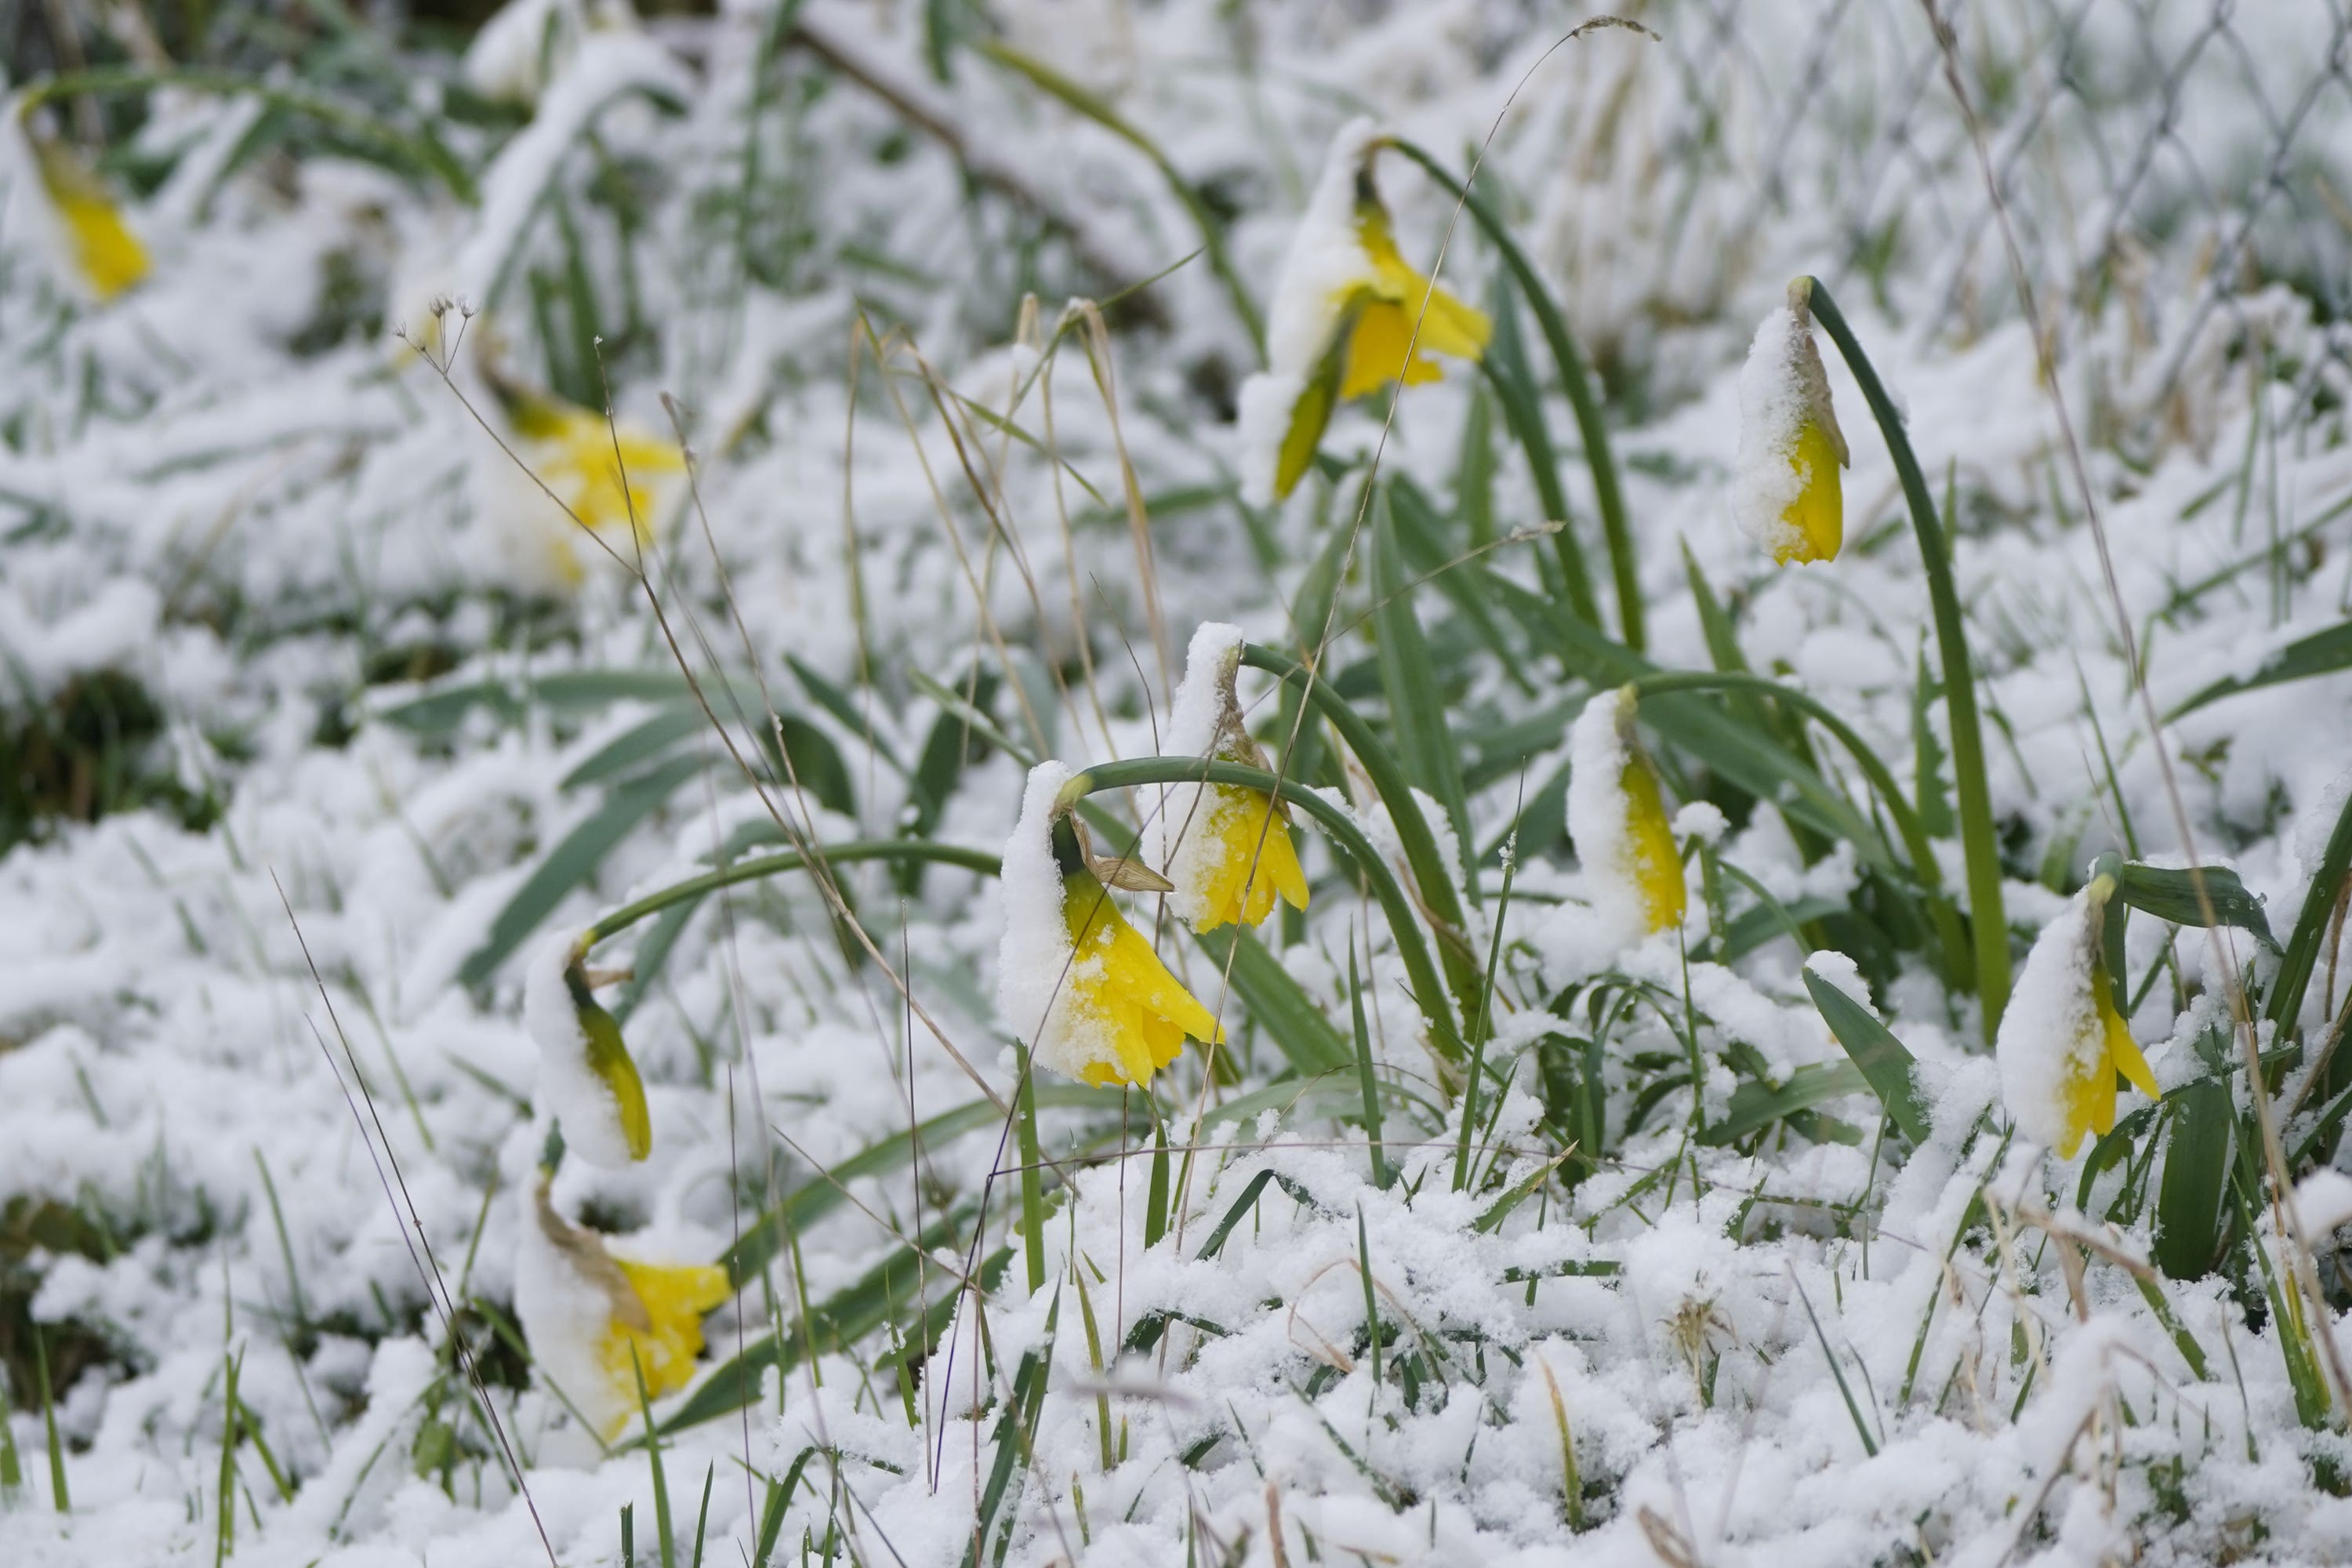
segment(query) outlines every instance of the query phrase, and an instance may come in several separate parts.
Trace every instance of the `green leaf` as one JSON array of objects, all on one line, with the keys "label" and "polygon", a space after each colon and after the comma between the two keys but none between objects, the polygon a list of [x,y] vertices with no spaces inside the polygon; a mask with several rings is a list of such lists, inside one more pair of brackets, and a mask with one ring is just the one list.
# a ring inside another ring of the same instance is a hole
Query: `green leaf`
[{"label": "green leaf", "polygon": [[530,936],[569,892],[591,879],[609,851],[644,819],[661,807],[680,784],[704,766],[701,756],[675,756],[614,790],[596,812],[576,826],[544,858],[494,919],[485,941],[468,957],[457,973],[460,983],[470,985],[483,982]]},{"label": "green leaf", "polygon": [[1270,1167],[1257,1172],[1245,1185],[1242,1192],[1211,1232],[1196,1256],[1196,1260],[1206,1261],[1215,1258],[1233,1231],[1256,1203],[1274,1173]]},{"label": "green leaf", "polygon": [[2344,622],[2298,639],[2269,656],[2255,673],[2245,678],[2231,677],[2212,683],[2175,707],[2166,717],[2168,723],[2225,698],[2255,689],[2336,672],[2352,667],[2352,621]]},{"label": "green leaf", "polygon": [[704,715],[692,705],[663,708],[613,740],[574,767],[563,779],[560,787],[570,790],[625,773],[681,741],[704,724]]},{"label": "green leaf", "polygon": [[1931,1125],[1917,1100],[1914,1079],[1915,1060],[1906,1047],[1869,1010],[1808,967],[1803,976],[1806,988],[1834,1035],[1879,1098],[1890,1119],[1916,1145],[1927,1142]]},{"label": "green leaf", "polygon": [[2209,1078],[2187,1085],[2174,1099],[2158,1194],[2153,1258],[2158,1269],[2177,1279],[2197,1279],[2209,1273],[2219,1254],[2222,1201],[2236,1115],[2226,1081]]},{"label": "green leaf", "polygon": [[1524,449],[1547,521],[1563,525],[1551,535],[1569,612],[1588,626],[1598,628],[1599,616],[1588,568],[1571,526],[1570,511],[1559,478],[1557,461],[1509,295],[1497,279],[1492,298],[1493,337],[1480,363],[1512,431]]},{"label": "green leaf", "polygon": [[[2318,953],[2352,865],[2352,798],[2348,796],[2340,811],[2305,898],[2264,1006],[2264,1015],[2284,1034],[2295,1026]],[[2330,1093],[2346,1087],[2342,1074],[2335,1069],[2337,1063],[2352,1064],[2352,1052],[2338,1050],[2329,1075]]]},{"label": "green leaf", "polygon": [[2235,870],[2209,865],[2195,873],[2186,868],[2159,868],[2131,861],[2123,865],[2118,880],[2118,895],[2131,907],[2172,924],[2203,928],[2206,922],[2195,883],[2200,876],[2219,923],[2246,930],[2274,952],[2280,949],[2269,928],[2262,902],[2245,889]]},{"label": "green leaf", "polygon": [[1709,1126],[1700,1142],[1712,1146],[1728,1145],[1771,1123],[1830,1100],[1862,1092],[1874,1092],[1869,1080],[1854,1061],[1809,1065],[1794,1069],[1786,1083],[1777,1087],[1756,1081],[1743,1083],[1733,1092],[1725,1119]]}]

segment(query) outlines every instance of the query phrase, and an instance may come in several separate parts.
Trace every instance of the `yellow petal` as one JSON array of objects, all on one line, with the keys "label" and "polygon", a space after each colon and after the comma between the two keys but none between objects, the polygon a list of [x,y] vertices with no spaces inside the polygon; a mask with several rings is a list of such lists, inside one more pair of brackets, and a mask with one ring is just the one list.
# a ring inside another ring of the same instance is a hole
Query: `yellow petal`
[{"label": "yellow petal", "polygon": [[642,1369],[648,1394],[656,1399],[679,1390],[691,1380],[694,1363],[703,1350],[702,1316],[726,1300],[730,1290],[726,1269],[712,1266],[670,1266],[636,1263],[616,1258],[615,1262],[644,1307],[650,1327],[643,1330],[616,1321],[610,1326],[601,1351],[604,1368],[630,1403],[635,1403],[637,1370]]},{"label": "yellow petal", "polygon": [[1108,1032],[1117,1063],[1090,1062],[1080,1075],[1090,1083],[1143,1083],[1179,1054],[1185,1037],[1221,1044],[1224,1036],[1212,1015],[1171,973],[1146,940],[1122,917],[1093,876],[1074,873],[1066,879],[1065,912],[1076,952],[1073,1005],[1096,1016]]},{"label": "yellow petal", "polygon": [[1810,418],[1801,426],[1790,465],[1800,479],[1800,492],[1781,515],[1790,532],[1774,551],[1776,560],[1784,564],[1834,560],[1843,543],[1842,484],[1837,449],[1828,430]]},{"label": "yellow petal", "polygon": [[2094,984],[2102,1017],[2107,1054],[2114,1067],[2136,1089],[2152,1100],[2162,1098],[2151,1068],[2110,1000],[2105,975],[2095,975]]},{"label": "yellow petal", "polygon": [[1273,811],[1270,798],[1258,792],[1221,784],[1213,787],[1211,822],[1205,830],[1213,836],[1218,857],[1202,900],[1208,912],[1195,929],[1204,931],[1238,921],[1255,927],[1271,914],[1277,896],[1301,910],[1307,908],[1307,888],[1284,817]]},{"label": "yellow petal", "polygon": [[1627,801],[1627,837],[1635,880],[1640,890],[1647,930],[1653,932],[1679,925],[1686,910],[1686,894],[1680,856],[1664,805],[1657,776],[1646,757],[1635,750],[1628,758],[1620,781]]}]

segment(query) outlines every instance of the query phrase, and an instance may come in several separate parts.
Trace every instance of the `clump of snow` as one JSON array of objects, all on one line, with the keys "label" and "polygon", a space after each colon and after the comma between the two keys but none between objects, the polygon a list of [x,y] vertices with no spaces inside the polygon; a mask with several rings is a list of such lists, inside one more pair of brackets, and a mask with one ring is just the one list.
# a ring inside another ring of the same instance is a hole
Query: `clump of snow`
[{"label": "clump of snow", "polygon": [[2099,1070],[2106,1062],[2105,1043],[2094,990],[2100,919],[2088,887],[2074,895],[2039,933],[2002,1014],[1996,1039],[2003,1100],[2021,1133],[2033,1142],[2055,1149],[2067,1142],[2067,1084]]},{"label": "clump of snow", "polygon": [[2305,1240],[2317,1247],[2330,1233],[2352,1221],[2352,1176],[2332,1168],[2312,1173],[2296,1184],[2294,1198],[2296,1216]]},{"label": "clump of snow", "polygon": [[1811,952],[1805,960],[1805,968],[1859,1005],[1875,1017],[1877,1014],[1854,960],[1844,952],[1824,949]]},{"label": "clump of snow", "polygon": [[539,1376],[567,1398],[602,1436],[624,1418],[631,1408],[601,1360],[601,1345],[614,1318],[614,1284],[628,1289],[615,1266],[589,1253],[600,1246],[595,1237],[569,1225],[553,1205],[547,1175],[541,1174],[517,1187],[514,1300],[518,1320],[527,1337]]},{"label": "clump of snow", "polygon": [[625,1168],[632,1161],[619,1100],[611,1086],[590,1065],[590,1041],[569,989],[565,971],[574,959],[573,942],[568,935],[548,937],[535,951],[525,970],[524,1026],[539,1050],[538,1101],[560,1121],[567,1146],[591,1163],[610,1169]]},{"label": "clump of snow", "polygon": [[1030,1043],[1034,1061],[1071,1079],[1080,1078],[1088,1066],[1119,1061],[1108,1021],[1082,1001],[1084,985],[1101,967],[1101,956],[1077,957],[1065,912],[1065,883],[1052,847],[1052,825],[1061,810],[1060,795],[1073,775],[1066,764],[1049,760],[1030,770],[1019,819],[1003,854],[1001,881],[1004,924],[998,952],[997,1009],[1008,1027]]},{"label": "clump of snow", "polygon": [[626,0],[510,0],[477,32],[461,62],[461,73],[467,84],[484,98],[529,105],[536,103],[548,82],[560,76],[578,52],[583,37],[591,31],[632,27],[636,20]]}]

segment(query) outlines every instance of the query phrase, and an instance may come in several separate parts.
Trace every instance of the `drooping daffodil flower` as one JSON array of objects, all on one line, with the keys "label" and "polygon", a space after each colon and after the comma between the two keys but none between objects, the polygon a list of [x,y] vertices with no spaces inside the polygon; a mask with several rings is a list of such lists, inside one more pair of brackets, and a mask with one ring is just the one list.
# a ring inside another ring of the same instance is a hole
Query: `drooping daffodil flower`
[{"label": "drooping daffodil flower", "polygon": [[1850,466],[1850,452],[1836,418],[1823,362],[1812,334],[1810,277],[1791,283],[1785,306],[1770,313],[1759,327],[1739,378],[1740,419],[1733,491],[1734,518],[1740,529],[1782,564],[1834,560],[1843,540],[1841,468]]},{"label": "drooping daffodil flower", "polygon": [[1343,127],[1330,146],[1320,178],[1294,234],[1276,289],[1266,329],[1267,369],[1246,381],[1239,397],[1244,498],[1256,506],[1288,497],[1310,466],[1337,404],[1400,382],[1409,385],[1437,380],[1443,374],[1433,354],[1476,361],[1492,337],[1488,317],[1433,282],[1402,256],[1374,178],[1373,161],[1384,142],[1371,121],[1359,119]]},{"label": "drooping daffodil flower", "polygon": [[1003,855],[1002,884],[1006,922],[1000,948],[998,1008],[1004,1020],[1030,1044],[1035,1062],[1090,1085],[1144,1084],[1179,1056],[1186,1037],[1221,1045],[1223,1032],[1213,1015],[1183,987],[1111,900],[1106,883],[1139,890],[1170,891],[1170,884],[1133,859],[1094,857],[1070,814],[1078,785],[1066,766],[1049,762],[1032,769],[1020,820]]},{"label": "drooping daffodil flower", "polygon": [[40,202],[34,211],[46,217],[64,275],[99,304],[110,302],[145,279],[152,268],[148,250],[131,228],[96,169],[70,143],[40,132],[21,109],[11,116],[7,134],[16,139],[37,184]]},{"label": "drooping daffodil flower", "polygon": [[646,1401],[659,1399],[687,1386],[704,1347],[702,1317],[726,1300],[731,1290],[725,1268],[640,1261],[613,1255],[603,1237],[567,1220],[551,1200],[551,1172],[542,1171],[524,1199],[515,1278],[516,1311],[538,1368],[604,1441],[614,1439],[641,1408],[639,1375]]},{"label": "drooping daffodil flower", "polygon": [[[1278,897],[1302,911],[1309,901],[1307,882],[1291,837],[1286,813],[1271,795],[1234,784],[1171,786],[1157,806],[1162,863],[1172,884],[1170,910],[1198,931],[1233,923],[1261,924],[1272,912]],[[1267,761],[1244,725],[1234,687],[1244,637],[1239,626],[1210,622],[1201,626],[1191,643],[1184,679],[1176,696],[1165,749],[1172,755],[1192,755],[1265,768]]]},{"label": "drooping daffodil flower", "polygon": [[1680,926],[1687,900],[1682,861],[1656,771],[1633,731],[1636,705],[1632,687],[1601,690],[1589,700],[1570,729],[1567,823],[1595,909],[1613,930],[1643,936]]},{"label": "drooping daffodil flower", "polygon": [[[509,419],[518,439],[518,453],[577,522],[597,534],[634,527],[639,544],[651,541],[657,479],[684,471],[684,453],[674,441],[543,392],[517,392],[509,386],[502,389]],[[558,569],[567,582],[578,582],[583,574],[573,540],[566,538],[557,558]]]},{"label": "drooping daffodil flower", "polygon": [[2021,1133],[2070,1159],[2087,1135],[2105,1135],[2116,1123],[2118,1074],[2152,1100],[2160,1093],[2152,1071],[2115,1004],[2101,939],[2105,909],[2116,888],[2114,877],[2102,873],[2074,896],[2037,938],[2000,1019],[1995,1045],[2004,1102]]}]

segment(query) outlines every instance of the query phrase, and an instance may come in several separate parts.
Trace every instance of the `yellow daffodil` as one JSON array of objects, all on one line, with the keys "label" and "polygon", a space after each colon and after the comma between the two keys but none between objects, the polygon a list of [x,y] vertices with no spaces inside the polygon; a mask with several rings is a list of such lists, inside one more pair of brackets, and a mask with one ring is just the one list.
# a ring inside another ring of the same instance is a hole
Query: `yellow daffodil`
[{"label": "yellow daffodil", "polygon": [[2116,880],[2104,873],[2074,897],[2036,939],[2000,1021],[1995,1043],[2004,1100],[2021,1133],[2070,1159],[2088,1135],[2105,1135],[2116,1125],[2118,1074],[2152,1100],[2161,1092],[2148,1064],[2115,1005],[2102,943],[2103,914]]},{"label": "yellow daffodil", "polygon": [[1090,856],[1068,812],[1073,802],[1063,792],[1079,784],[1060,763],[1045,763],[1032,770],[1021,820],[1005,849],[1002,882],[1007,922],[999,952],[998,1010],[1013,1028],[1029,1040],[1035,1062],[1089,1084],[1145,1084],[1180,1054],[1186,1037],[1221,1045],[1223,1034],[1213,1016],[1184,988],[1112,901],[1105,883],[1164,891],[1171,886],[1134,861]]},{"label": "yellow daffodil", "polygon": [[[653,478],[683,471],[685,457],[676,443],[627,424],[610,424],[604,415],[548,395],[527,393],[510,399],[508,411],[526,462],[579,522],[598,532],[635,523],[639,542],[650,541],[655,495]],[[567,542],[559,563],[567,580],[578,581],[583,572]]]},{"label": "yellow daffodil", "polygon": [[110,301],[144,279],[152,268],[147,249],[131,229],[96,172],[67,143],[34,135],[28,131],[42,188],[58,222],[76,274],[99,302]]},{"label": "yellow daffodil", "polygon": [[[1290,833],[1286,813],[1265,792],[1225,784],[1171,788],[1158,809],[1161,855],[1172,883],[1170,908],[1197,931],[1234,923],[1260,924],[1272,913],[1277,896],[1303,911],[1309,894]],[[1185,676],[1175,699],[1167,746],[1171,754],[1198,755],[1264,769],[1267,761],[1244,725],[1234,685],[1244,638],[1241,627],[1209,622],[1199,628],[1191,644]]]},{"label": "yellow daffodil", "polygon": [[1442,374],[1433,353],[1475,361],[1492,336],[1486,315],[1435,285],[1400,253],[1374,180],[1371,162],[1383,143],[1370,121],[1357,121],[1339,132],[1286,255],[1267,324],[1268,368],[1244,384],[1240,401],[1245,496],[1255,505],[1286,498],[1308,469],[1337,402],[1366,395],[1395,382],[1417,385]]},{"label": "yellow daffodil", "polygon": [[1655,770],[1633,733],[1635,699],[1631,687],[1600,692],[1590,700],[1570,730],[1568,823],[1597,910],[1617,930],[1643,935],[1680,927],[1687,904],[1681,857]]},{"label": "yellow daffodil", "polygon": [[543,948],[525,975],[524,1025],[541,1051],[540,1094],[561,1121],[566,1140],[592,1163],[614,1169],[647,1158],[652,1145],[650,1120],[643,1083],[613,1016],[594,1001],[578,949],[568,939],[555,938]]},{"label": "yellow daffodil", "polygon": [[517,1268],[516,1307],[535,1360],[562,1394],[606,1441],[617,1436],[640,1406],[638,1378],[642,1374],[646,1397],[658,1399],[686,1387],[704,1347],[702,1317],[726,1300],[731,1291],[726,1268],[714,1266],[658,1264],[614,1258],[597,1235],[569,1223],[553,1206],[549,1173],[542,1172],[531,1193],[531,1211],[525,1218]]},{"label": "yellow daffodil", "polygon": [[1781,564],[1834,560],[1843,544],[1842,468],[1850,466],[1848,447],[1839,427],[1822,357],[1812,336],[1809,278],[1791,283],[1786,307],[1769,315],[1758,330],[1739,380],[1741,415],[1733,499],[1736,521]]}]

